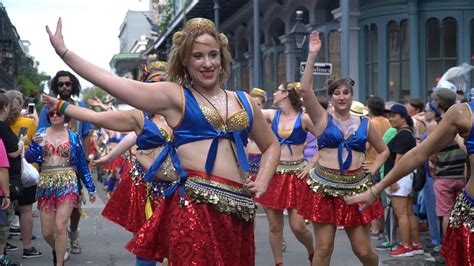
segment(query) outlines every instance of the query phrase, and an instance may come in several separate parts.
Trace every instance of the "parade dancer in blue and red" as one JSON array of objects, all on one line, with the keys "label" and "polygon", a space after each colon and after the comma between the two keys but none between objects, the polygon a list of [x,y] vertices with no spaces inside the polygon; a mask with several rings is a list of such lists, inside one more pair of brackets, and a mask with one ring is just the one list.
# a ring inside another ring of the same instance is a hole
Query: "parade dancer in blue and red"
[{"label": "parade dancer in blue and red", "polygon": [[314,251],[312,234],[308,229],[302,216],[297,213],[303,195],[303,191],[307,189],[306,182],[306,177],[299,176],[306,166],[303,153],[308,131],[313,125],[308,115],[302,112],[302,108],[303,104],[300,98],[299,92],[301,87],[299,82],[286,82],[281,84],[273,95],[274,97],[273,103],[279,110],[264,110],[263,113],[268,122],[272,124],[272,131],[279,141],[281,148],[281,154],[279,164],[266,192],[262,197],[256,199],[256,201],[264,206],[269,225],[269,240],[276,265],[283,265],[283,256],[282,251],[284,218],[283,211],[287,209],[290,228],[300,243],[306,248],[311,263]]},{"label": "parade dancer in blue and red", "polygon": [[[459,135],[465,140],[465,144],[471,166],[474,165],[474,117],[473,113],[474,107],[474,102],[471,102],[452,105],[443,116],[443,118],[439,124],[429,136],[422,142],[403,156],[391,171],[378,183],[369,191],[352,196],[346,199],[347,203],[361,205],[364,209],[371,205],[373,201],[377,199],[382,191],[398,180],[412,172],[417,167],[421,165],[427,160],[429,156],[438,152],[449,145]],[[454,208],[451,213],[447,230],[443,239],[442,248],[440,253],[446,260],[446,265],[453,266],[465,265],[470,266],[474,265],[474,177],[474,167],[471,167],[469,175],[471,177],[467,183],[463,192],[458,195]],[[459,84],[465,83],[463,75],[470,71],[473,67],[466,65],[462,65],[450,69],[444,74],[438,84],[439,91],[435,90],[435,101],[439,102],[437,93],[440,92],[444,94],[447,90],[451,90],[452,96],[455,99],[457,89],[454,83]]]},{"label": "parade dancer in blue and red", "polygon": [[[307,112],[314,124],[315,131],[310,132],[318,138],[319,157],[317,165],[310,173],[307,180],[309,186],[302,205],[297,211],[305,218],[313,222],[316,244],[315,254],[312,265],[329,265],[334,245],[334,240],[337,226],[343,226],[351,242],[352,249],[363,265],[378,265],[378,258],[370,243],[369,229],[370,221],[383,216],[383,209],[380,201],[364,211],[359,210],[358,206],[347,205],[344,201],[345,196],[369,190],[371,186],[370,175],[376,172],[389,155],[388,149],[378,131],[371,126],[367,117],[355,117],[350,114],[354,82],[349,78],[330,80],[328,90],[331,103],[335,110],[331,115],[320,105],[313,90],[313,68],[316,57],[321,47],[319,33],[313,32],[310,36],[307,64],[302,80],[303,100]],[[367,142],[376,149],[378,156],[370,168],[364,167],[365,151]]]},{"label": "parade dancer in blue and red", "polygon": [[[254,227],[255,207],[252,197],[263,195],[276,168],[280,153],[279,144],[255,103],[251,102],[248,94],[223,89],[229,75],[231,58],[228,48],[228,41],[224,34],[218,34],[212,21],[200,17],[188,21],[183,30],[175,33],[170,54],[168,76],[169,82],[145,83],[118,77],[88,62],[66,48],[62,36],[62,24],[60,19],[54,34],[47,28],[51,43],[64,62],[84,78],[104,89],[110,94],[139,109],[163,115],[173,130],[174,138],[173,145],[177,149],[183,168],[176,168],[180,181],[172,183],[164,192],[167,198],[163,209],[158,208],[127,247],[136,255],[160,261],[167,257],[171,265],[255,265]],[[262,152],[260,171],[255,181],[248,180],[248,163],[244,148],[249,134]],[[181,175],[182,169],[186,169],[185,175]],[[135,92],[130,94],[130,88]]]}]

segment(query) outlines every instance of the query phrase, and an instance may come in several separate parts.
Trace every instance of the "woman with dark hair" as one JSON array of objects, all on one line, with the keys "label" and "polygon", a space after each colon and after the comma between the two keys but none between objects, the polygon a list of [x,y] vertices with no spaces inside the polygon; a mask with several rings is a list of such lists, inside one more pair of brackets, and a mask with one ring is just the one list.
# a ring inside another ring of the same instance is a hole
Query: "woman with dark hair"
[{"label": "woman with dark hair", "polygon": [[282,251],[284,218],[283,211],[288,209],[288,217],[291,229],[297,238],[304,246],[307,250],[309,259],[311,261],[314,253],[314,249],[312,235],[306,226],[303,217],[297,213],[302,195],[301,191],[305,189],[305,183],[306,177],[298,178],[299,174],[303,171],[306,165],[303,154],[308,130],[313,127],[312,123],[309,117],[302,109],[303,104],[300,98],[299,93],[301,84],[297,82],[285,82],[279,86],[273,95],[274,97],[273,104],[279,109],[275,110],[264,110],[263,113],[268,122],[272,124],[272,130],[279,141],[281,146],[281,152],[279,164],[275,174],[270,182],[266,193],[261,197],[256,199],[257,202],[263,205],[266,213],[269,225],[269,240],[276,265],[283,265]]},{"label": "woman with dark hair", "polygon": [[41,171],[36,193],[40,215],[43,237],[52,249],[54,263],[58,265],[63,265],[67,246],[67,223],[74,207],[79,203],[80,199],[79,182],[79,177],[88,189],[90,202],[94,202],[96,198],[96,191],[87,164],[82,144],[78,134],[66,128],[64,124],[68,122],[69,118],[62,114],[53,110],[48,113],[48,119],[51,127],[39,129],[25,154],[26,158],[29,162],[35,162],[41,165]]},{"label": "woman with dark hair", "polygon": [[[368,117],[355,117],[350,114],[353,92],[354,80],[347,78],[329,80],[328,92],[334,111],[330,114],[320,105],[312,88],[313,80],[313,67],[318,53],[321,47],[321,43],[318,32],[312,32],[310,36],[307,63],[302,80],[303,94],[303,100],[306,110],[314,125],[312,132],[318,139],[319,157],[317,165],[310,173],[308,180],[309,189],[304,198],[304,206],[298,210],[305,218],[312,221],[316,242],[315,255],[311,265],[329,265],[334,245],[334,240],[337,226],[343,226],[351,242],[352,249],[363,265],[378,265],[378,258],[371,244],[369,234],[369,225],[371,220],[377,219],[383,215],[383,208],[379,202],[362,212],[357,206],[346,205],[343,198],[358,192],[369,190],[372,184],[370,176],[376,173],[388,156],[388,150],[379,133],[371,126]],[[364,166],[366,144],[367,142],[376,149],[378,156],[370,167]]]},{"label": "woman with dark hair", "polygon": [[406,106],[409,116],[412,118],[413,122],[413,130],[417,143],[421,142],[422,135],[424,134],[426,130],[425,117],[425,106],[424,102],[420,99],[411,99]]},{"label": "woman with dark hair", "polygon": [[[412,193],[413,177],[413,173],[410,173],[390,186],[387,192],[391,200],[391,204],[394,210],[400,231],[401,239],[400,245],[394,250],[390,251],[390,256],[395,257],[406,257],[424,253],[420,242],[418,230],[418,220],[413,212],[413,198]],[[416,146],[416,141],[413,132],[413,120],[409,115],[405,106],[398,104],[394,104],[387,112],[391,126],[397,130],[396,134],[388,143],[390,154],[384,165],[384,172],[387,173],[397,164],[404,154]]]}]

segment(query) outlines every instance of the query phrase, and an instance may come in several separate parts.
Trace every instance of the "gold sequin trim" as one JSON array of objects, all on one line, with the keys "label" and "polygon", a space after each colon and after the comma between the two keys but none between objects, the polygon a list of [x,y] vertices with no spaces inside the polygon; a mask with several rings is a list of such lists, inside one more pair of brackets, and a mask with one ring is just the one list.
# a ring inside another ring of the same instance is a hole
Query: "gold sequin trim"
[{"label": "gold sequin trim", "polygon": [[188,177],[186,184],[186,193],[194,203],[201,203],[210,204],[215,207],[219,211],[231,215],[236,215],[246,221],[250,221],[255,218],[256,210],[256,206],[252,198],[252,194],[247,189],[236,187],[205,178],[192,176],[194,177]]},{"label": "gold sequin trim", "polygon": [[451,213],[449,220],[449,226],[453,228],[458,228],[462,226],[469,228],[469,232],[474,235],[474,206],[463,192],[458,195],[455,206]]},{"label": "gold sequin trim", "polygon": [[231,116],[229,118],[226,125],[222,118],[217,111],[213,108],[203,104],[199,104],[201,110],[207,121],[216,129],[221,131],[242,130],[246,128],[249,124],[249,118],[245,110],[241,110],[235,113]]},{"label": "gold sequin trim", "polygon": [[64,168],[60,168],[44,170],[41,171],[39,180],[38,184],[38,188],[48,188],[52,189],[57,188],[62,188],[72,183],[76,183],[77,177],[75,171],[69,167]]},{"label": "gold sequin trim", "polygon": [[343,174],[336,170],[328,169],[318,165],[318,166],[310,171],[310,174],[307,179],[307,183],[313,191],[325,194],[330,196],[337,197],[342,197],[351,195],[363,192],[367,190],[372,184],[369,177],[366,173],[361,170],[357,172],[350,174]]},{"label": "gold sequin trim", "polygon": [[278,174],[288,174],[286,173],[292,174],[301,172],[306,167],[307,163],[306,161],[302,160],[300,161],[280,161],[277,167],[276,172]]}]

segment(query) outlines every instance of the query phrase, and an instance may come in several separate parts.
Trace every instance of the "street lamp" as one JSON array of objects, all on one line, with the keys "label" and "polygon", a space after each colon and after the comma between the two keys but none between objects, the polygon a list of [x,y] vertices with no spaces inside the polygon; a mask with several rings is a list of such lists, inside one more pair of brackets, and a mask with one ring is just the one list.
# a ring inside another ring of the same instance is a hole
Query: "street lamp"
[{"label": "street lamp", "polygon": [[297,10],[296,13],[296,22],[295,24],[289,33],[290,37],[293,42],[295,49],[296,49],[300,50],[302,47],[304,43],[307,33],[306,27],[305,26],[302,21],[303,21],[303,11],[301,10]]},{"label": "street lamp", "polygon": [[291,30],[288,35],[290,43],[291,42],[292,42],[294,51],[295,59],[295,65],[296,69],[295,76],[295,80],[299,80],[300,76],[301,50],[305,42],[305,39],[307,35],[307,31],[302,21],[303,21],[303,11],[301,10],[297,10],[296,13],[296,22],[292,29]]}]

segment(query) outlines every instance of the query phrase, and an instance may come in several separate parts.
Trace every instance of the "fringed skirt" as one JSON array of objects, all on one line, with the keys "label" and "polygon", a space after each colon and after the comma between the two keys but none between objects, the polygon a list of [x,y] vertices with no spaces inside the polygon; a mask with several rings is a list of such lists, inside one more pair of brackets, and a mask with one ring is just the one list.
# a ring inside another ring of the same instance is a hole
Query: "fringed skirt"
[{"label": "fringed skirt", "polygon": [[307,189],[306,187],[305,178],[301,179],[297,177],[300,172],[304,170],[306,163],[305,161],[298,161],[296,162],[280,162],[277,168],[276,172],[272,178],[264,195],[256,199],[257,202],[268,208],[280,210],[291,208],[298,208],[302,194],[303,190]]},{"label": "fringed skirt", "polygon": [[217,176],[210,176],[200,172],[188,171],[189,176],[185,186],[184,204],[180,204],[179,194],[178,190],[154,211],[153,216],[148,220],[131,241],[125,247],[134,254],[141,257],[157,261],[167,258],[170,265],[194,265],[198,266],[211,265],[255,265],[254,227],[255,207],[250,192],[240,184]]},{"label": "fringed skirt", "polygon": [[457,197],[457,199],[453,211],[451,212],[449,224],[447,231],[442,244],[441,254],[446,260],[446,265],[470,265],[474,265],[474,196],[470,195],[465,191]]},{"label": "fringed skirt", "polygon": [[39,180],[36,191],[37,204],[38,210],[45,212],[55,212],[58,206],[65,204],[73,206],[78,205],[80,198],[77,175],[72,167],[55,167],[53,168],[45,168],[41,171]]},{"label": "fringed skirt", "polygon": [[133,164],[127,161],[123,169],[118,186],[107,203],[102,212],[102,215],[109,220],[120,225],[125,229],[135,234],[143,225],[147,218],[146,213],[147,205],[152,209],[156,208],[162,200],[160,200],[161,196],[154,193],[152,193],[153,185],[152,183],[145,183],[143,179],[144,173],[143,167],[137,162],[133,163]]},{"label": "fringed skirt", "polygon": [[380,200],[376,200],[373,204],[362,211],[359,211],[359,205],[347,205],[344,200],[344,197],[365,191],[372,185],[369,176],[361,169],[351,170],[343,174],[338,170],[326,168],[318,165],[316,168],[312,169],[307,179],[307,186],[309,189],[305,190],[306,194],[302,198],[302,204],[297,210],[304,218],[318,223],[333,224],[338,226],[351,227],[367,224],[372,220],[382,217],[384,213]]}]

